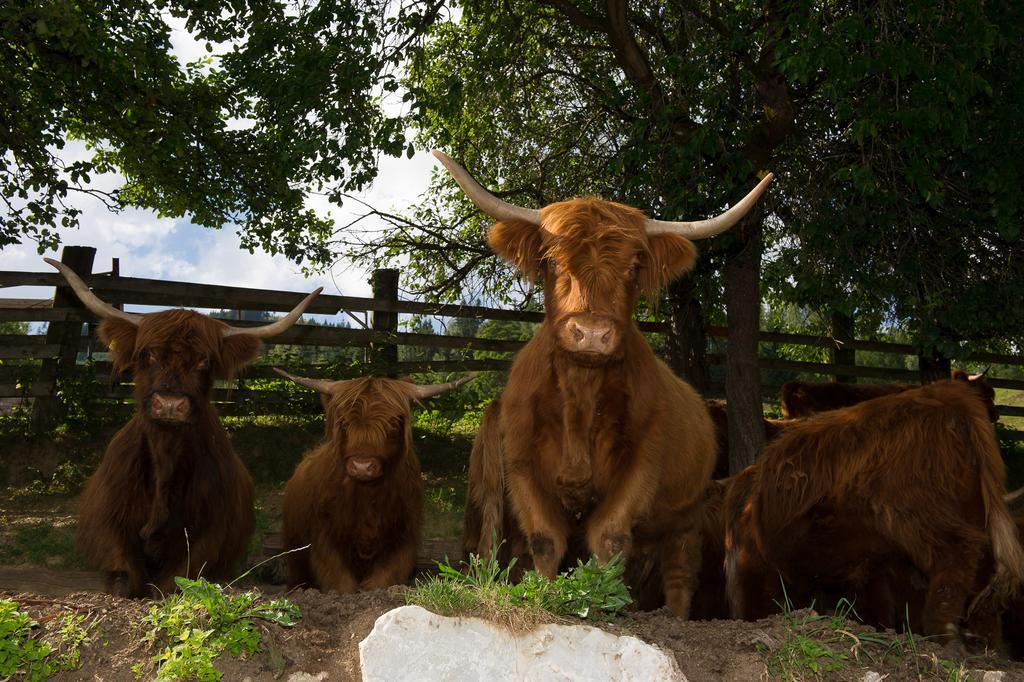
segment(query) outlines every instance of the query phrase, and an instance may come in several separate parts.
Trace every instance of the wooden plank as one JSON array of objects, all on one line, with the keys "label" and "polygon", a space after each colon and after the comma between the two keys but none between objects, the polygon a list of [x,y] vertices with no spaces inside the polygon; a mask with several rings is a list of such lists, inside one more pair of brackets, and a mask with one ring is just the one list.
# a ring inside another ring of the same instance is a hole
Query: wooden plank
[{"label": "wooden plank", "polygon": [[67,308],[48,309],[42,308],[10,309],[0,308],[0,322],[43,322],[66,321],[98,321],[95,317],[88,313],[82,314]]},{"label": "wooden plank", "polygon": [[52,597],[60,597],[75,592],[88,591],[103,592],[105,588],[105,581],[101,572],[89,571],[55,570],[39,567],[18,567],[0,566],[0,589],[18,593],[28,593]]},{"label": "wooden plank", "polygon": [[55,358],[60,351],[60,344],[46,344],[44,345],[4,346],[0,346],[0,359],[44,359]]},{"label": "wooden plank", "polygon": [[21,346],[42,345],[46,345],[46,335],[40,334],[0,334],[0,346]]}]

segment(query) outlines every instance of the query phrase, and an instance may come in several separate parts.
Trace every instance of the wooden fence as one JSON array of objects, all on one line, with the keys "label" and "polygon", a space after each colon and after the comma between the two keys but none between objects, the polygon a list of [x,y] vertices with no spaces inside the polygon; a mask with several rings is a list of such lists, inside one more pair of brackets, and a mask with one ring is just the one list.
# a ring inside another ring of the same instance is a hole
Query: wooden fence
[{"label": "wooden fence", "polygon": [[[271,346],[364,348],[364,359],[374,371],[396,375],[426,371],[507,370],[513,353],[523,345],[524,341],[405,332],[399,330],[399,314],[539,323],[543,313],[464,305],[435,304],[398,299],[398,271],[380,269],[373,274],[373,298],[320,294],[306,312],[359,320],[355,313],[370,313],[370,322],[362,328],[298,324],[272,340]],[[95,334],[97,318],[82,306],[58,272],[0,272],[0,288],[24,286],[56,287],[53,299],[0,299],[0,321],[47,322],[45,335],[0,334],[0,399],[32,401],[34,420],[42,429],[60,417],[59,380],[80,373],[86,357],[94,358],[87,366],[103,380],[105,398],[122,401],[130,397],[130,386],[110,382],[110,365]],[[109,273],[92,273],[95,250],[89,247],[66,247],[62,257],[107,303],[191,307],[275,313],[290,311],[306,292],[291,292],[121,277],[116,262]],[[771,357],[761,358],[761,370],[817,376],[821,381],[831,377],[852,377],[912,383],[920,380],[917,370],[856,365],[857,350],[916,357],[916,349],[910,345],[853,339],[841,343],[829,336],[761,331],[760,340],[766,346],[781,344],[843,350],[831,355],[840,362],[810,362]],[[222,412],[274,414],[293,409],[316,409],[316,401],[297,399],[294,390],[254,387],[251,380],[276,377],[269,366],[256,364],[242,374],[237,383],[220,386],[214,395]],[[399,346],[460,350],[464,356],[455,360],[399,361]],[[1024,357],[977,352],[965,359],[971,362],[1024,367]],[[1024,380],[989,376],[993,387],[1024,391]],[[639,322],[642,331],[654,334],[668,333],[668,323]],[[1024,417],[1024,406],[1000,405],[1001,415]],[[762,382],[766,398],[776,398],[780,385]],[[727,328],[709,327],[709,337],[727,340]],[[711,367],[724,367],[724,355],[708,355]],[[713,382],[710,398],[722,395],[724,387]],[[258,325],[262,322],[230,320],[234,326]],[[477,351],[485,351],[489,357],[469,357]],[[318,367],[299,368],[315,375]],[[1024,433],[1009,436],[1024,440]]]}]

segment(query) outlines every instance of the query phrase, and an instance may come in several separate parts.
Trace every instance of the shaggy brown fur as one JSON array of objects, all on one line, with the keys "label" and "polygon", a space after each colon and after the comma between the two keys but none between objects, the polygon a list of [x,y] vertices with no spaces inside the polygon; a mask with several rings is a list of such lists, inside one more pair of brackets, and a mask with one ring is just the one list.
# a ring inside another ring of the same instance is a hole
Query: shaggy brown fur
[{"label": "shaggy brown fur", "polygon": [[[727,404],[722,400],[707,400],[706,405],[715,427],[718,456],[713,474],[714,479],[724,479],[730,475],[728,457],[729,449]],[[795,420],[789,419],[774,419],[762,418],[765,435],[765,444],[769,443],[776,439]]]},{"label": "shaggy brown fur", "polygon": [[504,474],[502,464],[500,424],[500,400],[495,400],[485,409],[470,457],[467,494],[465,509],[463,543],[463,559],[468,562],[470,554],[488,558],[497,543],[497,558],[502,565],[507,565],[512,558],[516,558],[517,562],[513,570],[513,578],[517,579],[524,571],[532,568],[526,539],[520,530],[505,499]]},{"label": "shaggy brown fur", "polygon": [[[107,574],[108,588],[117,595],[139,597],[174,591],[174,576],[229,578],[244,557],[254,520],[252,479],[235,453],[210,401],[214,378],[227,378],[259,353],[260,340],[245,333],[224,338],[224,323],[187,310],[172,310],[144,316],[138,326],[119,318],[106,318],[99,327],[100,336],[112,352],[115,371],[133,371],[137,409],[133,419],[114,436],[96,472],[89,478],[80,502],[77,548],[86,561]],[[151,402],[156,392],[186,397],[189,414],[186,423],[169,425],[152,417]]]},{"label": "shaggy brown fur", "polygon": [[802,600],[819,586],[855,594],[874,591],[870,581],[893,563],[908,560],[926,577],[928,586],[921,611],[921,628],[925,634],[952,637],[971,607],[1000,601],[1017,591],[1024,576],[1024,554],[1003,498],[1004,467],[983,397],[966,381],[943,381],[799,421],[765,449],[759,464],[744,471],[730,487],[726,501],[726,544],[730,602],[736,615],[754,619],[765,614],[773,599],[782,600],[776,576],[783,576],[792,599]]},{"label": "shaggy brown fur", "polygon": [[[630,318],[639,290],[651,293],[693,266],[697,252],[691,241],[674,234],[646,235],[642,212],[622,205],[591,198],[556,203],[541,210],[541,227],[521,221],[502,221],[491,228],[490,246],[526,273],[544,275],[546,319],[515,360],[500,405],[501,448],[507,500],[526,539],[537,571],[553,577],[567,551],[570,536],[579,531],[588,552],[604,562],[620,551],[628,559],[635,549],[658,556],[668,606],[681,617],[688,614],[700,564],[700,510],[715,459],[714,429],[702,400],[690,386],[678,378],[655,355]],[[574,352],[572,322],[578,324],[599,324],[608,330],[606,353]]]},{"label": "shaggy brown fur", "polygon": [[[806,417],[818,413],[850,406],[879,397],[918,388],[918,385],[901,383],[889,384],[850,384],[837,382],[823,383],[791,381],[783,385],[781,395],[781,406],[783,414],[787,419]],[[986,403],[990,420],[995,423],[998,419],[998,411],[994,403],[995,393],[983,375],[973,376],[959,369],[954,369],[951,374],[951,379],[966,382],[976,390]]]},{"label": "shaggy brown fur", "polygon": [[326,438],[305,456],[285,488],[283,515],[283,541],[288,550],[311,545],[309,550],[288,555],[288,584],[347,593],[405,583],[414,570],[423,517],[423,485],[418,458],[413,448],[410,411],[416,385],[402,380],[363,378],[331,383],[330,393],[323,393],[326,406]]}]

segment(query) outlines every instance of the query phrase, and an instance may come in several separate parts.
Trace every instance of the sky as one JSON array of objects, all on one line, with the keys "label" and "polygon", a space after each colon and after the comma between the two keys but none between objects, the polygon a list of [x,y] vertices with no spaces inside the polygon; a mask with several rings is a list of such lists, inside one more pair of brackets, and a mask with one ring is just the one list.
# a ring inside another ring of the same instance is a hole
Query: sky
[{"label": "sky", "polygon": [[[120,258],[120,273],[124,276],[293,291],[308,291],[323,285],[324,293],[357,296],[370,296],[369,273],[344,263],[335,266],[332,271],[306,278],[299,267],[282,256],[274,256],[258,251],[252,254],[240,249],[240,240],[232,226],[217,230],[195,226],[186,219],[159,218],[153,211],[131,209],[113,214],[96,199],[82,195],[69,202],[82,210],[79,229],[60,231],[62,245],[83,245],[97,247],[94,272],[109,272],[112,258]],[[400,211],[412,205],[428,187],[431,171],[437,163],[429,153],[421,151],[412,158],[381,157],[377,180],[368,190],[356,196],[375,208],[387,211]],[[0,270],[47,272],[53,269],[42,261],[43,256],[59,258],[59,251],[39,254],[35,242],[27,241],[22,244],[0,248]],[[173,51],[183,63],[207,54],[203,46],[192,39],[181,22],[168,17],[172,30]],[[0,298],[50,298],[53,292],[52,288],[30,287],[0,288]],[[328,211],[340,225],[363,212],[357,202],[347,202],[341,210],[335,207]],[[65,159],[88,158],[83,143],[69,142],[62,154]],[[91,186],[109,190],[121,184],[118,175],[95,176]],[[324,202],[312,204],[319,210],[326,210]],[[373,228],[376,224],[366,221],[366,228]]]}]

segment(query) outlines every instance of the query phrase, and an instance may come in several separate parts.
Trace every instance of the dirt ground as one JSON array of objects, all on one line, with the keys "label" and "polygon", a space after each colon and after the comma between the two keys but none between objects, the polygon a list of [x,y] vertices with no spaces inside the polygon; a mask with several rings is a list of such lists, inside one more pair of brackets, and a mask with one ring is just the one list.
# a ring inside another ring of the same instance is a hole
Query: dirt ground
[{"label": "dirt ground", "polygon": [[[360,680],[358,643],[367,636],[379,615],[405,603],[403,586],[352,595],[323,594],[315,590],[297,590],[288,597],[302,609],[302,619],[295,627],[261,626],[263,649],[258,655],[237,659],[224,654],[216,661],[226,680]],[[663,610],[649,613],[632,613],[617,624],[600,626],[617,634],[633,634],[672,653],[687,678],[693,682],[743,682],[782,678],[769,674],[766,662],[772,651],[780,651],[793,636],[793,619],[806,620],[807,611],[756,622],[726,621],[682,621]],[[82,647],[82,664],[79,670],[57,674],[56,680],[136,681],[132,666],[149,661],[156,651],[143,641],[141,620],[149,608],[146,602],[120,599],[96,592],[78,592],[59,597],[0,592],[0,596],[18,601],[44,629],[56,627],[61,615],[73,609],[94,624],[89,641]],[[956,680],[955,671],[1004,670],[1003,682],[1024,680],[1024,665],[992,657],[974,657],[959,663],[950,662],[950,652],[926,641],[917,641],[914,651],[895,651],[886,656],[855,651],[856,637],[872,631],[853,623],[845,623],[842,649],[848,657],[843,669],[815,674],[808,670],[798,671],[797,679],[836,681],[861,680],[868,670],[880,673],[887,681],[920,680]],[[808,628],[796,628],[798,632],[813,635]],[[143,678],[152,678],[151,670]]]}]

